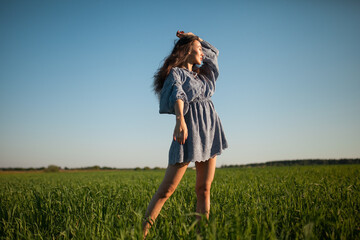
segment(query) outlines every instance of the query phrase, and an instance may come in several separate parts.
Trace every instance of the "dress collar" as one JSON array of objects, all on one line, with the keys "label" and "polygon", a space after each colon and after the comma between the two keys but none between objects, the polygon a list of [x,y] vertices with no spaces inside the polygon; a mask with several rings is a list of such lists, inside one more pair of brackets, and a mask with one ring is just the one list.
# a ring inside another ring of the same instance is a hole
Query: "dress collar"
[{"label": "dress collar", "polygon": [[191,74],[195,77],[197,77],[198,74],[195,72],[188,70],[190,69],[184,68],[180,68],[184,70],[185,70]]}]

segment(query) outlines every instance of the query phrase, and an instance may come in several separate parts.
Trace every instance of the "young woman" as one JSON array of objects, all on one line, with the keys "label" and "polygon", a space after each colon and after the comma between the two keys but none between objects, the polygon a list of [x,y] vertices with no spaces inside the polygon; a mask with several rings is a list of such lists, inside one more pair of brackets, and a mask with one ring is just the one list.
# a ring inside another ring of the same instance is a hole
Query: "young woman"
[{"label": "young woman", "polygon": [[227,148],[227,143],[220,120],[214,108],[211,98],[215,91],[215,82],[219,74],[217,59],[219,51],[207,42],[190,32],[186,33],[178,31],[176,34],[179,39],[176,43],[171,53],[165,60],[163,65],[154,76],[154,89],[160,100],[160,113],[176,114],[176,123],[173,135],[173,139],[169,153],[169,163],[163,180],[157,191],[151,200],[147,209],[143,224],[144,238],[147,234],[148,230],[157,217],[163,205],[175,190],[183,176],[190,162],[195,162],[196,170],[196,187],[197,201],[196,212],[205,215],[208,219],[210,208],[210,188],[214,177],[216,164],[216,156],[221,154],[222,150]]}]

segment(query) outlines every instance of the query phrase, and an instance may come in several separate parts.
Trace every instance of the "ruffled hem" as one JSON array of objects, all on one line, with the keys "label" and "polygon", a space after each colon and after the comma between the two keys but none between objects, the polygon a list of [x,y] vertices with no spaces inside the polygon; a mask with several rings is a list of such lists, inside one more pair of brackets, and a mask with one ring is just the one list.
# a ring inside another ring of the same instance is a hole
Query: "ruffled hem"
[{"label": "ruffled hem", "polygon": [[[209,154],[209,157],[199,158],[193,158],[187,161],[180,161],[184,159],[185,158],[181,157],[174,161],[170,161],[176,158],[174,155],[171,156],[171,149],[170,150],[169,155],[169,159],[168,164],[173,165],[179,163],[202,162],[208,161],[210,159],[216,156],[217,156],[221,155],[224,150],[228,148],[228,146],[227,141],[221,148],[214,153],[213,154]],[[177,141],[172,140],[175,142]],[[181,153],[180,155],[182,155]]]},{"label": "ruffled hem", "polygon": [[201,162],[205,162],[212,158],[217,157],[215,156],[220,156],[222,154],[223,150],[224,150],[229,146],[225,146],[227,147],[224,147],[218,152],[214,154],[210,157],[204,160],[194,160],[194,159],[189,161],[179,162],[171,163],[169,162],[170,165],[174,165],[180,163],[180,164],[183,163],[189,163],[194,162],[192,163]]}]

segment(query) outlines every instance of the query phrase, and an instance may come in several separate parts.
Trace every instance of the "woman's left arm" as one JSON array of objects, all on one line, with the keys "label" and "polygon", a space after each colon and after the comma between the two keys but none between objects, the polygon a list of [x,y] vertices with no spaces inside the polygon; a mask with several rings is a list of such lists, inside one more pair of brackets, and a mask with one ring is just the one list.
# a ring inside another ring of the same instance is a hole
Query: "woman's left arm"
[{"label": "woman's left arm", "polygon": [[188,136],[188,131],[186,123],[183,114],[184,104],[183,100],[179,99],[175,102],[175,104],[174,109],[175,107],[176,121],[176,125],[174,130],[173,137],[174,141],[176,141],[180,144],[184,144]]}]

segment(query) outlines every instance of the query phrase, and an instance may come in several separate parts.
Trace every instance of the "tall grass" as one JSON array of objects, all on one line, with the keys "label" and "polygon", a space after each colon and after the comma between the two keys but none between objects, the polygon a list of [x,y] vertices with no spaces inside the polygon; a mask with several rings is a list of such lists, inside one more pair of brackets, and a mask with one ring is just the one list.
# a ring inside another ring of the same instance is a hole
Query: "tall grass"
[{"label": "tall grass", "polygon": [[[195,185],[195,171],[188,169],[177,190],[165,205],[149,234],[147,239],[330,239],[360,239],[360,165],[333,166],[272,167],[260,168],[234,169],[217,169],[211,192],[211,210],[210,219],[196,224],[195,208],[196,204]],[[101,172],[32,173],[0,175],[0,239],[141,239],[141,224],[147,205],[160,183],[164,174],[164,170],[136,171],[125,171]]]}]

